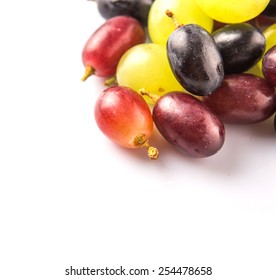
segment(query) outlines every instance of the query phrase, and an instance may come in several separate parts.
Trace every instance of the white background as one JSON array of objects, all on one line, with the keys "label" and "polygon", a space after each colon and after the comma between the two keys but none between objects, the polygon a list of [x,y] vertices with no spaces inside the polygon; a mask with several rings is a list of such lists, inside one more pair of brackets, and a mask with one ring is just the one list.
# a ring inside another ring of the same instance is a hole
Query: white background
[{"label": "white background", "polygon": [[[144,150],[134,151],[120,148],[108,140],[98,129],[94,120],[93,109],[95,101],[103,86],[101,78],[91,77],[84,83],[80,81],[84,70],[81,60],[81,52],[84,44],[91,34],[103,21],[97,11],[95,3],[84,0],[16,1],[1,1],[0,8],[0,179],[0,278],[5,280],[16,279],[41,279],[210,279],[214,280],[251,279],[275,280],[276,242],[276,188],[275,184],[276,136],[273,127],[273,118],[261,124],[249,126],[226,126],[226,140],[223,149],[215,156],[205,159],[193,159],[185,157],[155,134],[151,143],[160,149],[159,161],[149,161]],[[65,276],[65,269],[71,267],[116,268],[121,265],[127,268],[147,268],[156,272],[144,277]],[[160,266],[212,266],[213,276],[168,277],[156,275]]]}]

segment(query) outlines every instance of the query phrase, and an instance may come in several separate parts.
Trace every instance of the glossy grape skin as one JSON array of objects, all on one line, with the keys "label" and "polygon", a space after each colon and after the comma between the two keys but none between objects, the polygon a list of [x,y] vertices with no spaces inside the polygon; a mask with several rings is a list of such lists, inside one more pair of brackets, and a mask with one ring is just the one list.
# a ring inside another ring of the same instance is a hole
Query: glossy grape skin
[{"label": "glossy grape skin", "polygon": [[224,75],[223,62],[222,57],[217,48],[213,38],[207,31],[198,25],[194,24],[189,24],[177,28],[170,36],[167,43],[167,54],[173,72],[181,85],[188,91],[193,94],[203,96],[211,94],[222,82]]},{"label": "glossy grape skin", "polygon": [[118,62],[122,55],[130,48],[135,45],[145,42],[146,38],[146,34],[144,29],[140,22],[134,18],[127,16],[117,16],[109,19],[96,30],[93,33],[87,41],[82,52],[82,60],[86,70],[82,80],[86,80],[89,76],[94,75],[101,77],[107,77],[115,75]]},{"label": "glossy grape skin", "polygon": [[223,146],[225,138],[225,129],[221,120],[213,113],[209,109],[205,104],[190,94],[175,91],[167,94],[158,99],[153,109],[153,119],[156,126],[161,135],[170,143],[187,155],[198,158],[208,157],[218,152]]},{"label": "glossy grape skin", "polygon": [[150,9],[148,17],[148,28],[149,36],[152,42],[164,45],[166,45],[167,40],[170,35],[175,29],[175,25],[173,21],[166,14],[166,10],[170,10],[175,16],[179,24],[189,24],[193,23],[201,26],[211,33],[213,26],[213,20],[209,17],[200,9],[195,0],[155,0]]},{"label": "glossy grape skin", "polygon": [[249,74],[235,74],[231,75],[226,75],[222,85],[211,95],[203,98],[203,102],[226,123],[239,124],[248,124],[260,122],[265,120],[272,116],[276,109],[276,96],[274,87],[269,82],[262,78]]},{"label": "glossy grape skin", "polygon": [[[142,88],[151,93],[161,96],[173,90],[183,90],[183,88],[176,79],[171,69],[167,58],[166,47],[162,45],[154,43],[143,43],[135,46],[128,50],[121,58],[118,64],[116,74],[116,78],[119,85],[130,87],[138,92]],[[151,99],[146,96],[144,97],[147,102],[152,104]]]},{"label": "glossy grape skin", "polygon": [[241,73],[246,71],[255,65],[261,58],[264,53],[266,44],[266,40],[264,36],[261,31],[252,25],[247,23],[240,23],[238,24],[233,24],[225,26],[219,29],[212,33],[212,35],[223,58],[224,70],[225,74],[232,74]]},{"label": "glossy grape skin", "polygon": [[[152,152],[153,148],[155,153],[158,150],[149,146],[149,140],[153,132],[153,121],[150,109],[145,101],[140,94],[128,87],[116,86],[110,86],[101,93],[96,101],[94,109],[94,114],[96,122],[100,130],[112,141],[118,145],[127,148],[132,148],[132,149],[144,147],[149,148],[148,152]],[[148,155],[155,160],[157,158],[152,157]],[[156,154],[152,156],[159,156]]]},{"label": "glossy grape skin", "polygon": [[[272,47],[276,44],[276,23],[274,23],[264,30],[263,33],[266,39],[266,44],[265,53]],[[261,70],[262,68],[262,60],[258,62],[258,65]],[[262,58],[263,60],[263,57]]]},{"label": "glossy grape skin", "polygon": [[276,43],[275,46],[270,49],[266,52],[262,61],[262,71],[265,78],[267,80],[274,86],[276,87]]},{"label": "glossy grape skin", "polygon": [[131,16],[137,19],[145,26],[147,26],[147,23],[149,10],[154,0],[96,0],[99,13],[106,19],[107,19],[120,15],[126,15]]},{"label": "glossy grape skin", "polygon": [[216,20],[220,22],[229,23],[239,23],[247,21],[252,19],[259,15],[265,9],[269,2],[269,0],[233,0],[229,1],[215,0],[195,0],[198,4],[207,15]]}]

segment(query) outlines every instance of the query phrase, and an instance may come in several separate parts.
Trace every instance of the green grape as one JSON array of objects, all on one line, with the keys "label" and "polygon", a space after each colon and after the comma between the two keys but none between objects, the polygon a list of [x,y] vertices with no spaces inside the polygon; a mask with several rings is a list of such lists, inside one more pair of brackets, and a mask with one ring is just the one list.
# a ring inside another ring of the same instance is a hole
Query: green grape
[{"label": "green grape", "polygon": [[[266,46],[265,51],[263,55],[264,57],[264,55],[269,49],[275,45],[276,45],[276,23],[273,24],[263,31],[263,33],[266,39]],[[261,72],[262,66],[262,59],[258,62],[258,66]]]},{"label": "green grape", "polygon": [[246,73],[251,74],[256,76],[261,77],[263,78],[263,74],[261,69],[260,68],[258,64],[255,65],[245,72]]},{"label": "green grape", "polygon": [[[117,82],[121,86],[126,86],[138,91],[142,89],[154,94],[161,96],[168,92],[176,90],[180,92],[183,88],[176,79],[170,67],[166,51],[166,47],[162,45],[154,43],[143,43],[135,46],[128,50],[121,58],[118,64],[116,75]],[[144,96],[145,100],[150,104],[152,104],[152,100],[146,96]]]},{"label": "green grape", "polygon": [[247,21],[256,17],[265,9],[269,2],[269,0],[230,0],[232,1],[226,0],[225,1],[219,0],[195,0],[198,4],[207,15],[216,20],[220,22],[229,23],[238,23],[242,22]]},{"label": "green grape", "polygon": [[207,31],[211,32],[213,27],[213,20],[202,11],[197,4],[195,0],[155,0],[152,5],[148,17],[148,28],[149,36],[152,42],[161,44],[165,45],[169,36],[175,29],[175,25],[171,18],[166,15],[166,10],[170,10],[173,13],[179,24],[185,24],[194,23],[199,25],[206,29]]},{"label": "green grape", "polygon": [[265,29],[263,33],[266,39],[266,48],[265,53],[269,49],[275,45],[276,45],[276,23],[272,25],[266,29]]}]

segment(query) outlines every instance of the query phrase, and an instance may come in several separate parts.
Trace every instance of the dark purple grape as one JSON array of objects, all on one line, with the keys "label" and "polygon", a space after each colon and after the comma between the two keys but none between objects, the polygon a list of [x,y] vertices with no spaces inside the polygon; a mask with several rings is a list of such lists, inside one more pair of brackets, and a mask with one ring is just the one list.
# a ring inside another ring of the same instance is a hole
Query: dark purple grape
[{"label": "dark purple grape", "polygon": [[262,11],[262,15],[264,15],[270,17],[276,18],[276,0],[270,0],[269,4],[267,6],[263,12]]},{"label": "dark purple grape", "polygon": [[218,152],[224,144],[225,136],[225,129],[221,120],[203,103],[198,99],[191,95],[186,93],[175,91],[167,94],[158,99],[153,109],[153,119],[156,126],[161,135],[170,143],[178,149],[188,155],[199,158],[208,157]]},{"label": "dark purple grape", "polygon": [[223,63],[222,58],[210,33],[198,25],[194,24],[189,24],[178,27],[173,31],[167,42],[167,53],[171,68],[175,76],[179,82],[186,90],[195,95],[204,96],[212,93],[221,83],[224,76]]},{"label": "dark purple grape", "polygon": [[104,18],[108,19],[115,16],[122,15],[126,15],[131,16],[137,19],[145,26],[147,26],[147,22],[149,10],[154,0],[96,0],[99,12]]},{"label": "dark purple grape", "polygon": [[217,30],[212,34],[214,39],[221,54],[223,59],[224,67],[225,74],[232,74],[241,73],[249,69],[257,63],[261,58],[264,53],[266,44],[266,40],[264,36],[261,31],[254,26],[250,24],[246,23],[235,24],[227,25]]},{"label": "dark purple grape", "polygon": [[276,44],[275,46],[269,49],[265,54],[262,61],[262,71],[264,76],[270,83],[276,87]]},{"label": "dark purple grape", "polygon": [[222,84],[212,95],[203,98],[203,102],[225,122],[236,124],[246,124],[255,123],[266,120],[274,114],[276,110],[276,96],[274,87],[265,79],[249,74],[233,74],[231,75],[226,75]]}]

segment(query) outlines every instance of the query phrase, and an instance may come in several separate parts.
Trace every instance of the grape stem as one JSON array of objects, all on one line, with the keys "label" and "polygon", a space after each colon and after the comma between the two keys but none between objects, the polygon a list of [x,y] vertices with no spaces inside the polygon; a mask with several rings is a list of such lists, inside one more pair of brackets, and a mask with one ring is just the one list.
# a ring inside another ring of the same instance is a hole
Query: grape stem
[{"label": "grape stem", "polygon": [[184,25],[182,24],[180,24],[176,18],[173,12],[169,10],[166,10],[166,15],[172,19],[174,24],[176,28],[176,29]]},{"label": "grape stem", "polygon": [[84,81],[89,77],[95,73],[95,69],[90,66],[86,66],[85,68],[85,72],[81,80],[82,81]]},{"label": "grape stem", "polygon": [[105,86],[118,85],[118,83],[116,77],[117,76],[114,76],[110,78],[106,80],[105,80],[104,84]]},{"label": "grape stem", "polygon": [[145,90],[143,87],[142,89],[141,89],[138,91],[140,95],[141,94],[142,96],[146,96],[149,97],[154,104],[157,102],[160,97],[160,96],[157,95]]},{"label": "grape stem", "polygon": [[145,135],[137,135],[134,139],[133,141],[134,145],[144,148],[146,148],[148,149],[147,154],[148,152],[148,157],[153,160],[154,160],[158,159],[159,155],[159,152],[157,148],[153,147],[149,144],[149,140],[145,138]]}]

